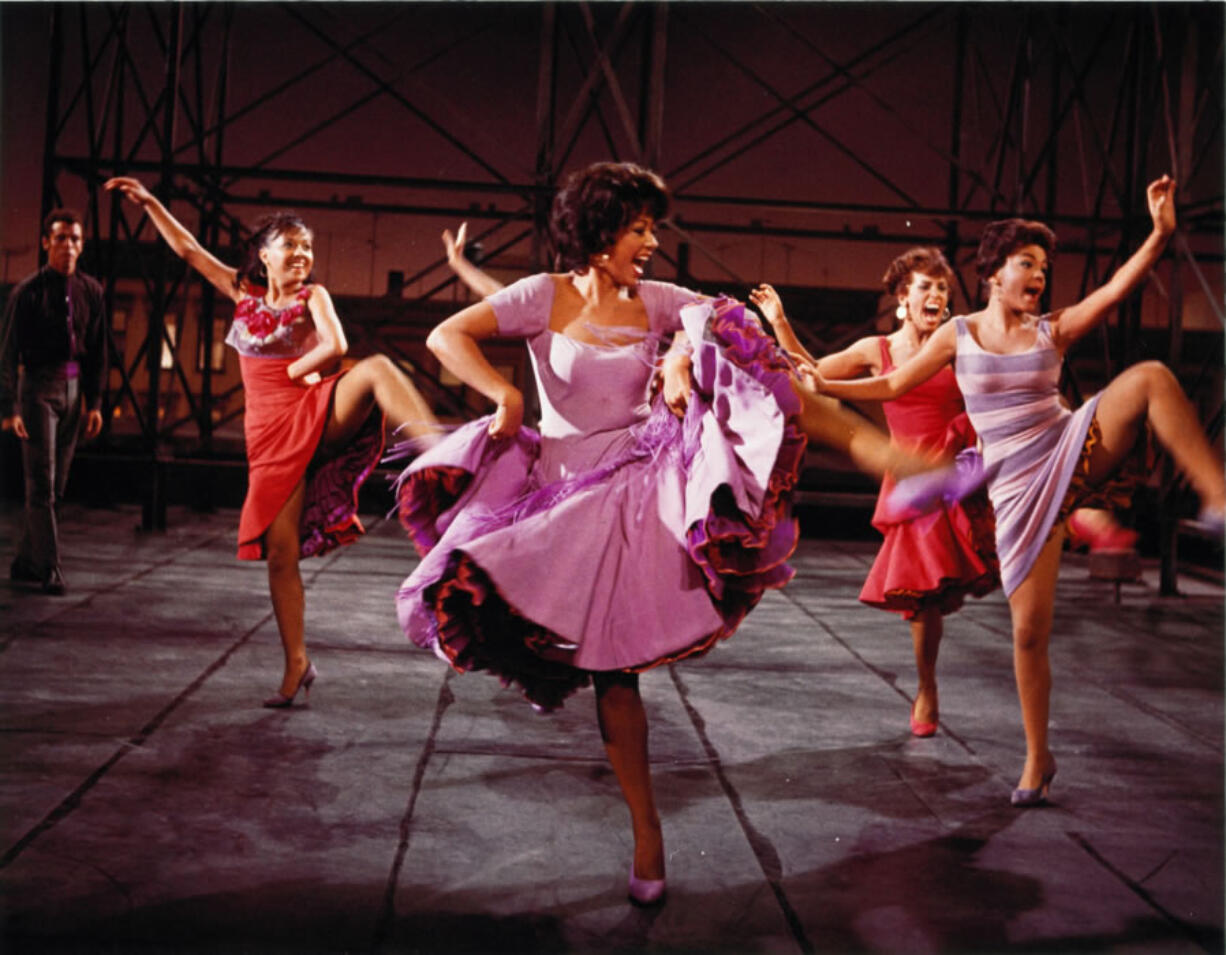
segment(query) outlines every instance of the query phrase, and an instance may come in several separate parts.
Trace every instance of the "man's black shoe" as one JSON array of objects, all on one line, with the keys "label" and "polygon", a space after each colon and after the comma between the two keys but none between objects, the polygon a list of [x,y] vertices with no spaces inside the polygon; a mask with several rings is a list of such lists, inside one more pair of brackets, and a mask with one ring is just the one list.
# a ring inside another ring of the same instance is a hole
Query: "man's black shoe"
[{"label": "man's black shoe", "polygon": [[46,578],[43,582],[43,588],[44,593],[55,596],[65,595],[67,590],[65,581],[59,568],[55,567],[48,574]]},{"label": "man's black shoe", "polygon": [[10,580],[15,582],[32,583],[43,583],[44,577],[31,568],[20,558],[15,558],[10,565]]}]

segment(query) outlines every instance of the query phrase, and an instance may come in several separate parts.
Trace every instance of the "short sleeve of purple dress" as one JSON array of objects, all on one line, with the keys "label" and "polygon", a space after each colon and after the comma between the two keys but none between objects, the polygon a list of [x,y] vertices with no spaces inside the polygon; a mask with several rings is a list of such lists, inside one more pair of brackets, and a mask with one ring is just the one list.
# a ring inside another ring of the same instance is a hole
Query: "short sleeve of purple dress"
[{"label": "short sleeve of purple dress", "polygon": [[[738,302],[705,299],[672,284],[644,281],[637,288],[648,314],[648,330],[609,329],[609,344],[587,344],[549,330],[549,317],[559,277],[536,274],[489,296],[500,335],[525,339],[542,404],[539,432],[523,428],[516,437],[498,442],[488,437],[489,417],[464,425],[411,464],[397,489],[400,517],[424,558],[397,594],[399,618],[408,636],[461,670],[490,670],[543,710],[556,707],[596,671],[639,671],[705,651],[731,633],[767,588],[782,586],[793,573],[786,563],[798,540],[789,502],[806,444],[795,420],[800,407],[776,347]],[[669,337],[684,326],[693,346],[694,392],[684,420],[673,416],[650,388],[657,356]]]}]

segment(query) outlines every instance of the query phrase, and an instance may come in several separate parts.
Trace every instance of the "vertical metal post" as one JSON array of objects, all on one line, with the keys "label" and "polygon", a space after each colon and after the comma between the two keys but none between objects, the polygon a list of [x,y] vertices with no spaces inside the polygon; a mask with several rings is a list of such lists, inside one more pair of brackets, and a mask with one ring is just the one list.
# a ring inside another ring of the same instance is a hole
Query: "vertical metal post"
[{"label": "vertical metal post", "polygon": [[536,270],[553,267],[551,263],[545,261],[549,229],[550,191],[555,182],[554,157],[554,138],[556,82],[557,22],[558,13],[557,4],[551,0],[541,6],[541,23],[536,120],[537,146],[534,181],[536,191],[533,200],[532,260]]},{"label": "vertical metal post", "polygon": [[[48,84],[43,153],[43,173],[39,229],[41,234],[41,221],[58,203],[58,191],[56,183],[58,170],[57,146],[59,129],[59,97],[63,52],[62,7],[58,4],[51,4],[48,9],[50,20],[50,39]],[[45,262],[45,252],[41,250],[40,240],[39,263]]]},{"label": "vertical metal post", "polygon": [[[164,243],[159,242],[152,303],[146,340],[146,362],[148,382],[147,411],[148,470],[146,494],[142,515],[142,529],[146,531],[164,530],[166,526],[166,467],[160,453],[161,360],[164,336],[169,264],[169,253]],[[163,121],[161,133],[161,173],[158,191],[161,199],[169,205],[173,178],[174,147],[180,79],[180,46],[183,6],[175,3],[169,17],[163,97]]]}]

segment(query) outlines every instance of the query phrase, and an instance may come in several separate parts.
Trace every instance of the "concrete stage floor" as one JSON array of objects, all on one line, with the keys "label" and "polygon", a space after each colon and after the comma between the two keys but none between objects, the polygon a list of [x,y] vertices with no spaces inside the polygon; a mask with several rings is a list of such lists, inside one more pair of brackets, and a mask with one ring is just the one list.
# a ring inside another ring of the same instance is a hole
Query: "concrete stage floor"
[{"label": "concrete stage floor", "polygon": [[[1007,804],[1024,752],[1012,675],[1007,608],[998,592],[950,618],[940,665],[942,725],[936,738],[912,740],[905,725],[915,678],[906,626],[855,601],[875,544],[806,540],[796,557],[797,580],[765,599],[734,638],[704,658],[645,675],[653,760],[668,849],[669,901],[659,910],[635,910],[624,899],[631,844],[626,815],[600,746],[589,689],[553,716],[541,716],[484,674],[455,675],[399,634],[392,594],[415,560],[395,523],[371,518],[372,532],[354,547],[305,564],[310,649],[321,673],[308,705],[275,712],[257,706],[279,678],[279,650],[262,568],[233,559],[237,514],[172,510],[167,533],[139,535],[136,509],[90,510],[69,504],[62,521],[69,595],[58,599],[0,584],[0,837],[4,952],[1072,952],[1221,952],[1223,947],[1223,591],[1185,578],[1182,598],[1159,598],[1152,569],[1115,604],[1110,585],[1089,580],[1084,557],[1065,560],[1053,647],[1052,746],[1060,764],[1051,807],[1019,812]],[[8,566],[15,509],[0,513],[0,545]]]}]

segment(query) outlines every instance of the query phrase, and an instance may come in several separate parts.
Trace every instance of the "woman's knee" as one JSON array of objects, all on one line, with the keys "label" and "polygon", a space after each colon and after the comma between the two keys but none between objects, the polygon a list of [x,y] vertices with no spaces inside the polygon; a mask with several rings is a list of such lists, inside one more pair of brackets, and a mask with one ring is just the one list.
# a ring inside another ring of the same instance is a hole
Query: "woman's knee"
[{"label": "woman's knee", "polygon": [[280,576],[296,573],[299,561],[298,542],[296,538],[292,541],[271,535],[266,535],[265,542],[265,555],[269,576]]},{"label": "woman's knee", "polygon": [[1168,366],[1158,360],[1149,360],[1134,365],[1126,372],[1151,395],[1174,391],[1182,394],[1182,388],[1175,376]]},{"label": "woman's knee", "polygon": [[386,355],[380,353],[363,358],[354,369],[360,369],[362,374],[373,382],[391,380],[400,373],[395,363]]}]

